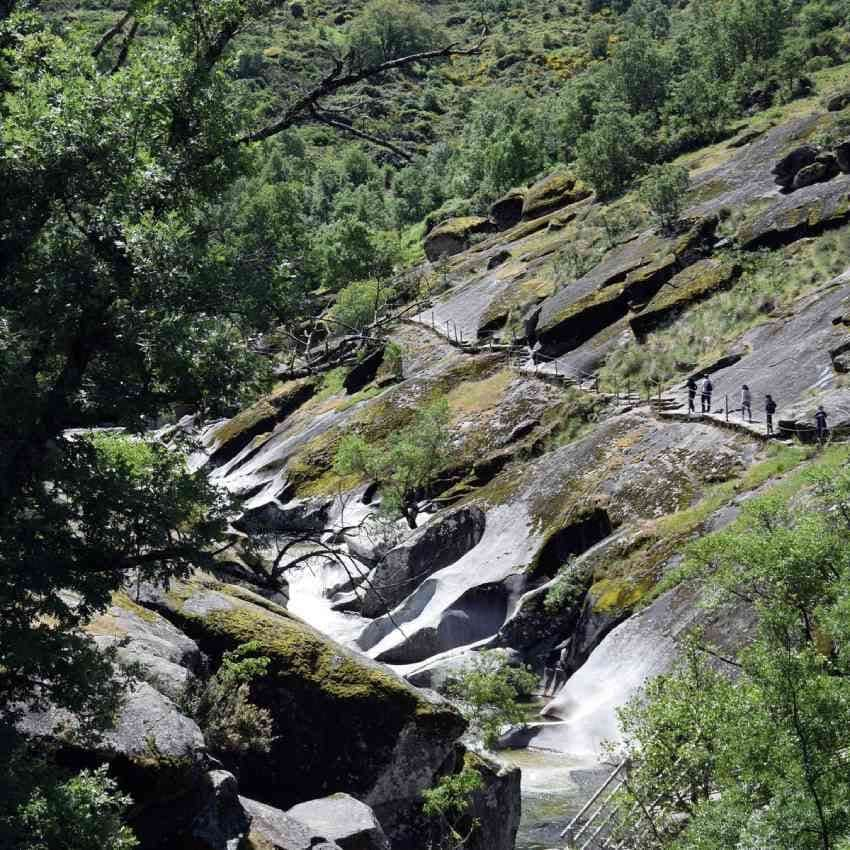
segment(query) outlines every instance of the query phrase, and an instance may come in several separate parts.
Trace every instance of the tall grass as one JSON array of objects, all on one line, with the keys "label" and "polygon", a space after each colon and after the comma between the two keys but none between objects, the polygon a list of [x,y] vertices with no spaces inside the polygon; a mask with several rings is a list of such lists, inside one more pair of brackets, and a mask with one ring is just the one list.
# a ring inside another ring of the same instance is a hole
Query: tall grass
[{"label": "tall grass", "polygon": [[650,335],[642,342],[632,340],[609,355],[600,373],[602,384],[622,383],[627,379],[636,384],[647,382],[667,384],[729,352],[731,345],[746,331],[771,317],[789,310],[795,301],[850,267],[850,227],[843,227],[796,246],[797,250],[790,256],[781,251],[767,251],[740,256],[745,271],[733,289],[719,293],[681,313],[665,326]]}]

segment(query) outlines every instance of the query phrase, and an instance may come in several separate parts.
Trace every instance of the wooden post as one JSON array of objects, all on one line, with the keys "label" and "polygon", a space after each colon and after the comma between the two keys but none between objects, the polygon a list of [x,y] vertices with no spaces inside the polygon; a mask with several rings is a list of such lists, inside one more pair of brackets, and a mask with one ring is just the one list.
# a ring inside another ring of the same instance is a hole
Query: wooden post
[{"label": "wooden post", "polygon": [[431,314],[432,326],[432,330],[435,330],[435,316],[434,311],[432,308]]},{"label": "wooden post", "polygon": [[725,397],[725,419],[727,423],[729,420],[729,411],[728,394],[726,394]]}]

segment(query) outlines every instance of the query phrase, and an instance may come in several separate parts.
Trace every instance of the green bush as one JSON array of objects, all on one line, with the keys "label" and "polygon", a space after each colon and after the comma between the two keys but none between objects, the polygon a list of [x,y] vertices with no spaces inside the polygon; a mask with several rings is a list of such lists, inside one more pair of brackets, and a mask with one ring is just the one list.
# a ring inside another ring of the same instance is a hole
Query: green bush
[{"label": "green bush", "polygon": [[350,283],[339,292],[336,302],[331,312],[332,318],[341,323],[332,327],[332,332],[337,333],[360,332],[376,320],[394,295],[393,289],[378,280],[367,280]]},{"label": "green bush", "polygon": [[268,753],[272,739],[272,719],[269,710],[256,706],[251,700],[251,683],[268,673],[270,659],[262,654],[262,647],[257,641],[250,641],[225,654],[219,668],[206,685],[200,696],[196,713],[208,744],[213,751],[238,759],[250,753]]},{"label": "green bush", "polygon": [[544,608],[547,614],[554,615],[570,608],[582,599],[586,591],[588,583],[587,578],[583,575],[577,575],[572,562],[561,567],[554,581],[549,588],[544,598]]},{"label": "green bush", "polygon": [[18,850],[130,850],[138,846],[138,840],[121,820],[133,801],[129,797],[120,793],[115,782],[108,774],[108,769],[105,765],[92,771],[84,770],[70,779],[42,785],[35,788],[27,801],[20,806],[15,823],[10,827],[18,832]]},{"label": "green bush", "polygon": [[612,33],[611,27],[604,23],[596,23],[588,30],[587,37],[587,45],[590,56],[595,59],[601,59],[606,57],[608,53],[609,40]]},{"label": "green bush", "polygon": [[667,233],[674,232],[679,221],[689,186],[689,175],[687,169],[677,165],[667,164],[652,167],[642,181],[639,193],[640,199],[649,209],[662,231]]},{"label": "green bush", "polygon": [[538,678],[528,667],[512,667],[499,652],[485,651],[478,654],[477,659],[455,678],[447,682],[446,693],[453,699],[457,701],[461,710],[470,723],[470,731],[488,747],[494,745],[504,726],[522,722],[525,716],[518,699],[531,694],[538,684]]}]

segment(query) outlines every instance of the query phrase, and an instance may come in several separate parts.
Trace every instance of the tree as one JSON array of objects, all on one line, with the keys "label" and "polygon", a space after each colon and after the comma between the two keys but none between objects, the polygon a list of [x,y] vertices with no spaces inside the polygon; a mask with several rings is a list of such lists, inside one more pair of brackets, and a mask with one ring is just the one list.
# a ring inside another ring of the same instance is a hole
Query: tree
[{"label": "tree", "polygon": [[666,233],[674,232],[679,221],[689,186],[689,175],[687,169],[681,166],[670,164],[653,166],[642,180],[639,194],[641,200],[650,210],[662,231]]},{"label": "tree", "polygon": [[378,483],[381,491],[381,507],[384,512],[404,518],[411,529],[415,529],[419,500],[428,495],[438,473],[447,463],[450,456],[449,407],[445,399],[438,399],[416,413],[411,424],[392,433],[384,442],[371,444],[359,435],[348,435],[340,442],[335,459],[335,469],[345,475],[355,473],[366,475]]},{"label": "tree", "polygon": [[[720,662],[721,667],[735,672],[734,681],[724,680],[693,653],[706,648],[708,661],[723,657],[709,647],[692,645],[685,670],[650,684],[645,697],[634,701],[622,715],[627,744],[638,766],[630,781],[645,794],[663,794],[671,806],[659,808],[669,815],[684,811],[688,820],[670,818],[661,826],[680,833],[672,845],[679,850],[707,850],[718,847],[792,847],[801,850],[834,850],[850,839],[850,781],[841,766],[850,729],[850,672],[845,647],[849,636],[846,586],[850,572],[850,547],[847,542],[850,476],[843,470],[817,478],[806,508],[790,508],[785,497],[773,495],[749,502],[736,525],[695,542],[688,552],[693,577],[703,577],[720,599],[753,606],[759,618],[754,640],[735,657]],[[671,764],[684,765],[683,778],[672,775]]]},{"label": "tree", "polygon": [[348,34],[348,46],[351,53],[364,66],[374,65],[429,49],[441,41],[442,36],[432,19],[417,4],[403,0],[371,0],[350,24]]},{"label": "tree", "polygon": [[461,710],[470,723],[470,731],[489,748],[495,744],[505,726],[522,722],[524,718],[523,708],[518,702],[519,697],[529,695],[538,684],[538,677],[528,668],[510,666],[505,658],[498,653],[485,651],[478,654],[476,661],[470,665],[459,675],[448,682],[446,692],[453,699],[457,701]]},{"label": "tree", "polygon": [[646,155],[645,149],[649,135],[645,120],[629,114],[628,107],[623,103],[612,101],[605,104],[594,121],[592,129],[580,136],[576,144],[576,170],[579,176],[593,187],[601,198],[608,198],[622,192],[643,167]]},{"label": "tree", "polygon": [[0,5],[0,367],[0,505],[0,714],[7,723],[28,706],[48,703],[73,710],[88,727],[107,724],[120,699],[121,681],[81,628],[126,580],[163,580],[209,562],[213,549],[224,542],[229,502],[164,444],[91,440],[67,433],[71,427],[106,421],[136,434],[186,401],[207,412],[231,412],[244,387],[263,386],[270,372],[254,344],[257,335],[291,314],[301,285],[282,252],[270,250],[251,231],[261,225],[280,245],[300,239],[284,209],[292,198],[270,192],[233,227],[221,228],[220,204],[255,165],[249,146],[283,133],[298,122],[317,120],[333,95],[376,75],[458,52],[454,45],[366,67],[337,59],[321,80],[277,108],[277,116],[257,128],[253,105],[225,67],[235,36],[274,7],[275,1],[133,3],[96,44],[79,30],[65,31],[13,0]]}]

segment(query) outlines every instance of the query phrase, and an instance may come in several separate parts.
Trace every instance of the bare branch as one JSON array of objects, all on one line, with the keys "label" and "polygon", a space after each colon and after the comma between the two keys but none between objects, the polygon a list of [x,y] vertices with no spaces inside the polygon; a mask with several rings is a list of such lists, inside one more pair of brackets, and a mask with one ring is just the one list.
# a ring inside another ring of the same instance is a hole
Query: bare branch
[{"label": "bare branch", "polygon": [[136,36],[139,26],[138,21],[134,20],[129,31],[123,40],[118,55],[114,64],[110,71],[110,75],[114,74],[123,67],[126,62],[129,52],[130,47]]},{"label": "bare branch", "polygon": [[485,37],[469,48],[460,48],[457,42],[450,44],[445,47],[413,54],[384,62],[344,74],[345,63],[337,58],[333,68],[319,84],[292,103],[279,119],[268,125],[241,137],[238,142],[244,144],[254,143],[271,137],[291,127],[313,109],[321,99],[370,78],[411,65],[417,62],[460,55],[471,55],[480,52]]},{"label": "bare branch", "polygon": [[126,24],[132,16],[132,9],[123,15],[116,24],[104,33],[91,52],[92,58],[97,58],[109,42],[117,35],[122,32]]},{"label": "bare branch", "polygon": [[326,113],[316,111],[315,108],[311,108],[311,113],[318,122],[342,131],[390,151],[400,158],[407,162],[411,162],[414,158],[412,154],[387,140],[358,129],[348,123],[341,120],[332,118]]}]

